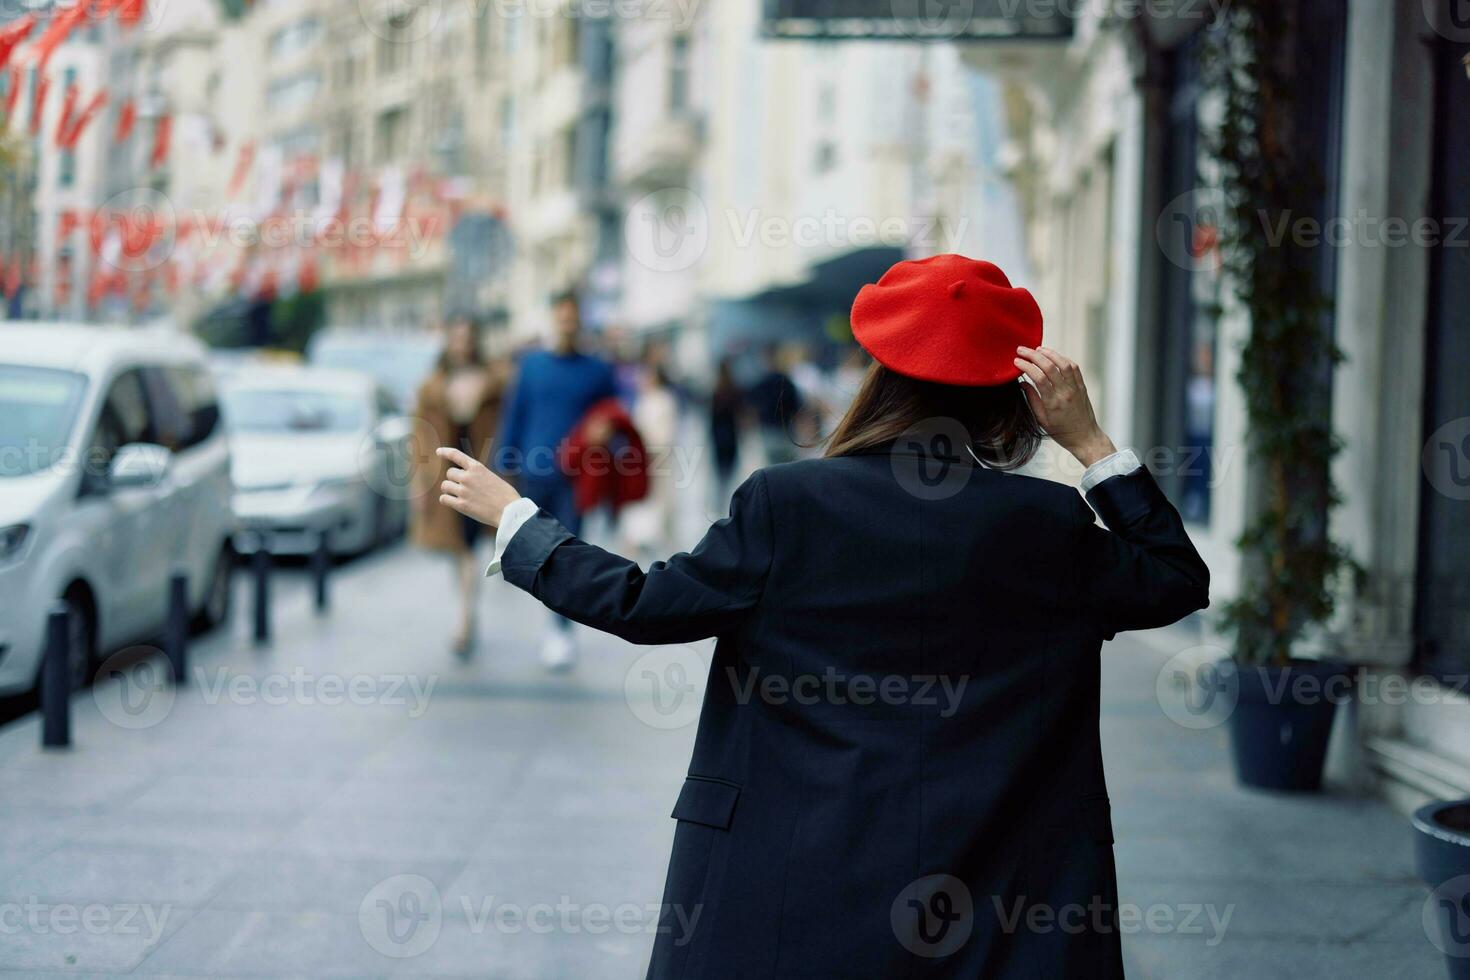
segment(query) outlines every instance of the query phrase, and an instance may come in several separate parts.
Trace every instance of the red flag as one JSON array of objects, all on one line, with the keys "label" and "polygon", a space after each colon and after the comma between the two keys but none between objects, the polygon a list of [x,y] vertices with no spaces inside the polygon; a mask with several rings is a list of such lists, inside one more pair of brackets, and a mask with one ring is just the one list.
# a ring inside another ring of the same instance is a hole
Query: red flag
[{"label": "red flag", "polygon": [[65,148],[67,139],[72,123],[72,119],[79,93],[78,87],[74,84],[69,84],[64,94],[61,112],[57,124],[54,137],[54,141],[58,148]]},{"label": "red flag", "polygon": [[107,281],[101,271],[95,268],[91,274],[86,296],[86,304],[89,309],[95,309],[101,301],[107,286]]},{"label": "red flag", "polygon": [[35,62],[38,72],[43,72],[51,56],[55,50],[84,19],[87,12],[88,0],[76,0],[73,6],[55,13],[45,31],[33,46]]},{"label": "red flag", "polygon": [[119,23],[125,26],[131,26],[136,24],[142,19],[145,12],[146,4],[145,0],[118,0],[115,4]]},{"label": "red flag", "polygon": [[154,144],[151,156],[150,165],[153,169],[158,169],[166,163],[170,152],[172,121],[171,115],[165,114],[158,118],[155,125]]},{"label": "red flag", "polygon": [[240,148],[236,166],[227,189],[227,199],[233,199],[238,196],[253,164],[255,153],[255,142],[246,142]]},{"label": "red flag", "polygon": [[55,305],[59,307],[65,306],[70,296],[71,282],[71,265],[69,256],[62,255],[57,257],[53,286],[53,293]]},{"label": "red flag", "polygon": [[31,136],[40,135],[45,104],[50,85],[50,78],[38,74],[34,83],[29,127]]},{"label": "red flag", "polygon": [[17,46],[30,34],[36,24],[36,18],[34,14],[27,14],[0,30],[0,67],[4,67]]},{"label": "red flag", "polygon": [[307,255],[302,259],[298,275],[298,290],[303,293],[312,293],[318,288],[320,281],[320,274],[317,259],[313,256]]},{"label": "red flag", "polygon": [[129,98],[122,105],[119,111],[116,129],[114,135],[114,142],[119,143],[126,141],[133,131],[136,121],[136,105],[133,99]]},{"label": "red flag", "polygon": [[108,98],[108,93],[107,89],[100,89],[93,97],[83,110],[76,115],[69,130],[65,133],[62,145],[63,149],[70,150],[74,149],[85,129],[98,114],[105,104]]}]

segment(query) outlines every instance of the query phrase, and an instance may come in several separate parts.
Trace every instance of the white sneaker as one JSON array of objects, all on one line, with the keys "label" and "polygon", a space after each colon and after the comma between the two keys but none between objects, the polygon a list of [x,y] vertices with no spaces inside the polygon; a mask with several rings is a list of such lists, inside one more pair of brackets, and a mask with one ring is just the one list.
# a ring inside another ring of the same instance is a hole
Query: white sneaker
[{"label": "white sneaker", "polygon": [[558,628],[551,628],[543,641],[540,652],[542,661],[547,670],[554,673],[560,673],[572,670],[575,665],[577,652],[575,642],[569,631]]}]

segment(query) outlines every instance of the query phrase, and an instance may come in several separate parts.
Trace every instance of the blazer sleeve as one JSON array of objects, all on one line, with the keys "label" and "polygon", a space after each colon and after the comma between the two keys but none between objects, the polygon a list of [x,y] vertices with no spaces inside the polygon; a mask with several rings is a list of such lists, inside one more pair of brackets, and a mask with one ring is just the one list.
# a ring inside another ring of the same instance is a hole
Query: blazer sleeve
[{"label": "blazer sleeve", "polygon": [[1131,473],[1107,479],[1088,492],[1086,500],[1107,525],[1106,530],[1096,524],[1091,510],[1078,499],[1080,546],[1078,593],[1100,622],[1108,639],[1120,631],[1162,627],[1209,605],[1209,571],[1190,540],[1179,515],[1145,467]]},{"label": "blazer sleeve", "polygon": [[636,643],[649,644],[688,642],[731,632],[759,602],[772,560],[773,544],[770,507],[764,474],[758,471],[735,492],[730,515],[713,525],[695,550],[652,565],[646,573],[634,562],[577,539],[543,509],[517,530],[502,559],[502,575],[512,584],[532,594],[551,610],[575,621]]}]

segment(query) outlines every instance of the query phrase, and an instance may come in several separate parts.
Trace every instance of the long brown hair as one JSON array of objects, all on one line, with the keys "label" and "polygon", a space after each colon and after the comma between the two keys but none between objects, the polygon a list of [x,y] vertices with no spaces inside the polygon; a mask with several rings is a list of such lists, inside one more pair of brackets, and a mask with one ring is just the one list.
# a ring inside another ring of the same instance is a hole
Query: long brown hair
[{"label": "long brown hair", "polygon": [[961,429],[978,459],[992,468],[1010,470],[1025,465],[1037,451],[1046,434],[1035,419],[1020,382],[984,387],[965,387],[915,380],[872,363],[850,408],[827,441],[826,457],[850,455],[890,443],[911,432],[929,426]]}]

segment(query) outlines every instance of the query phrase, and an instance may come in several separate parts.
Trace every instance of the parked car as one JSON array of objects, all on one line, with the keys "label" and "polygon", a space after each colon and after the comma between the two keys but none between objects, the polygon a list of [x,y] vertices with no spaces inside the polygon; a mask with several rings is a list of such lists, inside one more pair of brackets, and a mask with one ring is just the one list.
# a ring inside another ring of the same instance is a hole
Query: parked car
[{"label": "parked car", "polygon": [[443,341],[439,335],[425,331],[395,331],[360,328],[338,327],[319,331],[307,345],[307,360],[312,366],[365,372],[373,377],[390,392],[400,410],[410,412],[414,410],[419,389],[442,355]]},{"label": "parked car", "polygon": [[241,368],[222,383],[222,405],[233,448],[235,493],[234,509],[239,525],[235,546],[240,553],[253,553],[257,547],[257,532],[267,532],[272,554],[307,554],[317,549],[320,535],[325,534],[332,555],[358,554],[401,535],[408,525],[408,504],[402,474],[406,474],[411,423],[400,415],[392,396],[370,376],[359,372],[293,367],[254,367]]},{"label": "parked car", "polygon": [[84,683],[100,653],[158,635],[166,620],[170,577],[177,568],[187,575],[189,608],[199,626],[216,625],[229,615],[232,534],[229,450],[202,344],[175,331],[111,329],[46,323],[0,324],[0,694],[23,693],[38,683],[49,611],[60,601],[72,613],[68,652],[74,683]]}]

